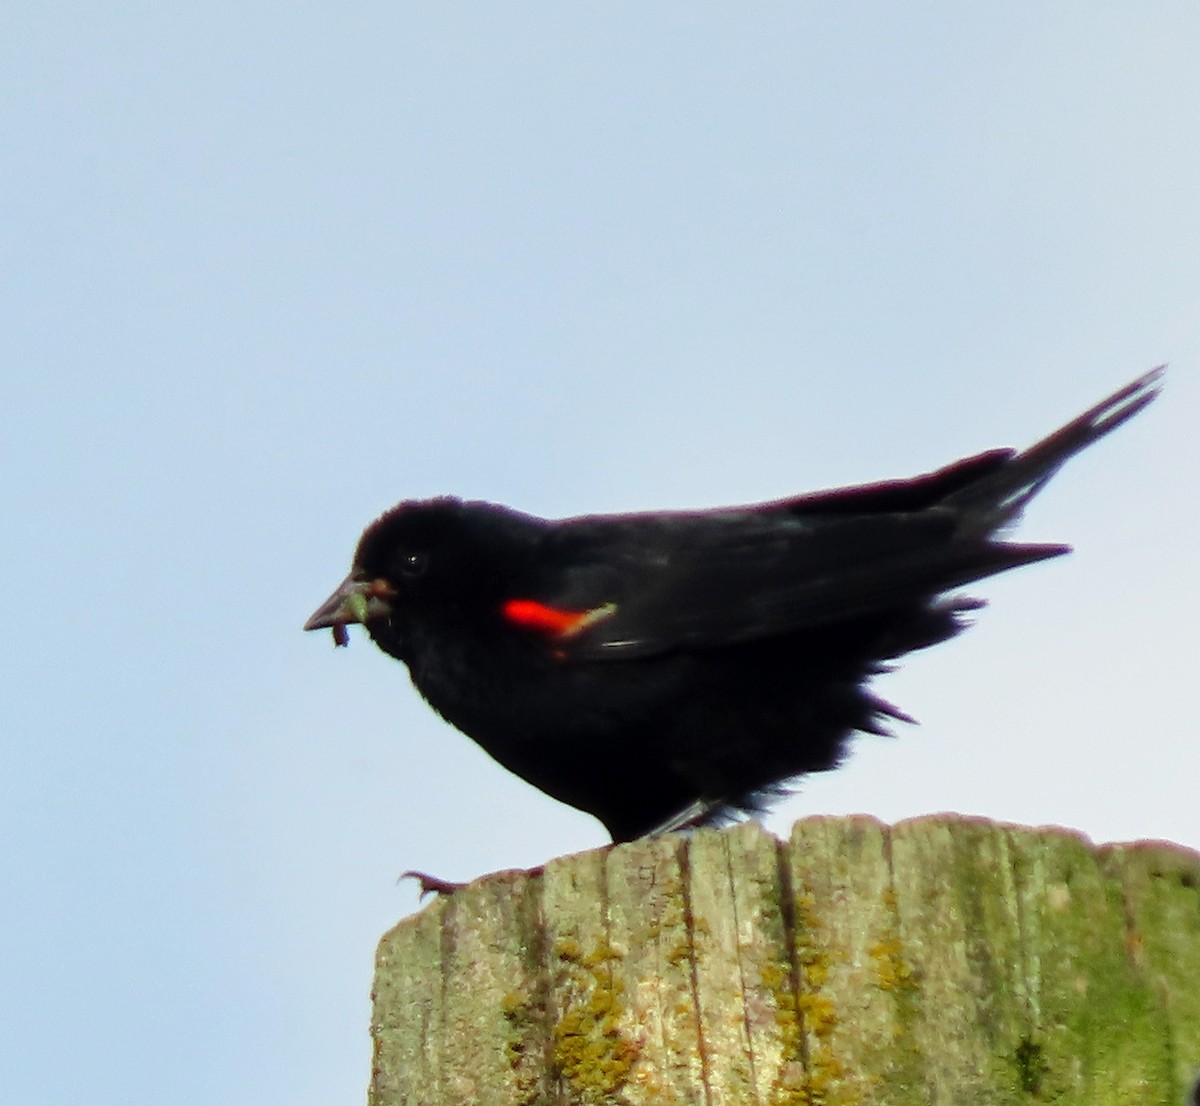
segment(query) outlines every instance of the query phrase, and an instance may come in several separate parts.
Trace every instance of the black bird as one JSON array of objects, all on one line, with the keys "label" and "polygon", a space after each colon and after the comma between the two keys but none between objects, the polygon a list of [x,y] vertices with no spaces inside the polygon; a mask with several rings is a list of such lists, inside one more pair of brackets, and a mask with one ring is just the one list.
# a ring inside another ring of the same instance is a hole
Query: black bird
[{"label": "black bird", "polygon": [[915,478],[830,490],[757,505],[715,510],[585,516],[554,522],[488,503],[447,498],[402,502],[371,523],[360,539],[350,575],[308,621],[305,630],[332,628],[338,644],[346,644],[346,623],[362,623],[377,646],[406,663],[415,686],[434,708],[508,769],[557,799],[595,815],[617,841],[761,810],[799,775],[835,768],[853,732],[887,733],[887,720],[912,720],[865,687],[892,659],[953,637],[982,602],[950,592],[976,580],[1069,552],[1069,545],[1006,542],[1001,535],[1065,461],[1141,411],[1157,395],[1161,368],[1137,379],[1025,451],[996,448]]}]

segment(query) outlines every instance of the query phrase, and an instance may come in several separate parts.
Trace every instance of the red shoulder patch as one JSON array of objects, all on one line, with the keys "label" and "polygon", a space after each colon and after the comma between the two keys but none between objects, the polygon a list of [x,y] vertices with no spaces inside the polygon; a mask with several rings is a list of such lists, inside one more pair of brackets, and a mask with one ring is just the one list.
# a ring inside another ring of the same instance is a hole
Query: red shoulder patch
[{"label": "red shoulder patch", "polygon": [[505,620],[516,626],[555,637],[570,637],[599,621],[611,616],[616,610],[615,604],[610,603],[594,609],[582,611],[566,610],[549,606],[534,600],[522,599],[509,599],[502,604],[501,613]]}]

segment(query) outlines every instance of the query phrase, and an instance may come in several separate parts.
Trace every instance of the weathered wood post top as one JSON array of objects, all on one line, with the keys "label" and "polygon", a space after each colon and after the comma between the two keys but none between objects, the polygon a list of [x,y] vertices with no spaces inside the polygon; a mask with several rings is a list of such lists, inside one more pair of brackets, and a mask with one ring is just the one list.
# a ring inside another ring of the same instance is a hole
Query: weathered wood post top
[{"label": "weathered wood post top", "polygon": [[859,1106],[1055,1104],[1059,1106],[1177,1106],[1200,1066],[1200,855],[1162,842],[1096,847],[1074,833],[938,815],[888,827],[866,817],[806,819],[782,843],[756,825],[642,841],[555,860],[540,873],[507,872],[481,879],[404,920],[380,942],[374,996],[372,1106],[692,1106]]}]

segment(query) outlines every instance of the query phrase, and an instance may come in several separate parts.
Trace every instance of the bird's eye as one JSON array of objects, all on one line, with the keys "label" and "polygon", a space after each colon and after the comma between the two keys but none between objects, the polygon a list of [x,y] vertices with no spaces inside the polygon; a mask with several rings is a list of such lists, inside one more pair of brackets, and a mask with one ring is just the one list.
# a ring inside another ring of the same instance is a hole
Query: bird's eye
[{"label": "bird's eye", "polygon": [[407,551],[401,555],[399,566],[401,574],[407,578],[414,579],[423,575],[428,567],[428,554],[423,551]]}]

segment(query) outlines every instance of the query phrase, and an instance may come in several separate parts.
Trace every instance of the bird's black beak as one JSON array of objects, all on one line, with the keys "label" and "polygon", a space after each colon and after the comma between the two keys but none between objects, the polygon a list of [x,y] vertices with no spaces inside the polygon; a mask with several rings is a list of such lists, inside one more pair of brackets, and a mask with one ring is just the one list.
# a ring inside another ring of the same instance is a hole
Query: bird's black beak
[{"label": "bird's black beak", "polygon": [[305,632],[332,628],[336,644],[345,645],[348,641],[344,626],[353,623],[364,623],[371,619],[385,617],[392,612],[391,600],[396,592],[384,579],[371,580],[352,573],[312,615],[304,625]]}]

